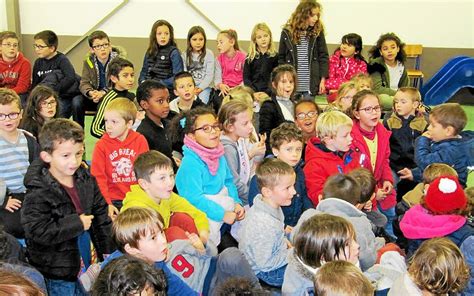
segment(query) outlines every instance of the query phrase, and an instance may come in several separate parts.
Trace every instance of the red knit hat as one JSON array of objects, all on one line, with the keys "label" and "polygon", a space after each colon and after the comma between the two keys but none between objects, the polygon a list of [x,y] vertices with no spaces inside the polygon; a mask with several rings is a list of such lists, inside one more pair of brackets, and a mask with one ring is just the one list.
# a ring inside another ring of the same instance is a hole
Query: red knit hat
[{"label": "red knit hat", "polygon": [[451,176],[442,176],[437,178],[430,184],[425,197],[425,203],[427,208],[432,212],[441,214],[446,213],[450,213],[454,211],[466,208],[467,202],[467,198],[464,192],[462,187],[459,182],[457,177]]}]

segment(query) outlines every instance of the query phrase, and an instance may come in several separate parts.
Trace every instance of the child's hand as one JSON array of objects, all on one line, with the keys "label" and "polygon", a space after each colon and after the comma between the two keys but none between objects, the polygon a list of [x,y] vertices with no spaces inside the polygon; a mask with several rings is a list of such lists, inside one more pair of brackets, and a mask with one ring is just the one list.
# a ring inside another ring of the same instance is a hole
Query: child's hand
[{"label": "child's hand", "polygon": [[21,208],[22,203],[21,201],[10,196],[7,198],[9,198],[5,207],[5,211],[6,210],[13,213],[15,211]]},{"label": "child's hand", "polygon": [[197,234],[193,233],[185,232],[186,236],[187,236],[189,241],[193,247],[201,253],[204,254],[205,252],[205,247],[203,243]]},{"label": "child's hand", "polygon": [[384,200],[386,197],[386,193],[382,188],[378,188],[376,192],[376,200],[381,201],[379,200]]},{"label": "child's hand", "polygon": [[319,87],[319,94],[325,94],[326,92],[325,82],[325,78],[324,77],[322,78],[321,79]]},{"label": "child's hand", "polygon": [[231,225],[235,222],[237,215],[235,212],[226,211],[224,215],[223,222],[225,222],[227,224]]},{"label": "child's hand", "polygon": [[108,215],[113,222],[119,213],[119,210],[112,204],[111,203],[108,207]]},{"label": "child's hand", "polygon": [[386,194],[387,195],[389,195],[391,192],[393,188],[393,186],[391,182],[389,181],[385,181],[383,182],[383,186],[382,188]]},{"label": "child's hand", "polygon": [[223,83],[219,84],[220,95],[227,96],[231,88],[227,85]]},{"label": "child's hand", "polygon": [[235,204],[234,212],[236,213],[236,220],[240,221],[240,220],[244,219],[245,215],[245,209],[239,204]]},{"label": "child's hand", "polygon": [[139,110],[137,111],[136,120],[140,120],[140,121],[144,119],[145,117],[145,111],[143,110]]},{"label": "child's hand", "polygon": [[400,177],[400,179],[404,179],[408,180],[413,181],[413,174],[411,170],[407,168],[405,168],[397,172]]},{"label": "child's hand", "polygon": [[373,205],[372,200],[370,200],[366,202],[363,208],[363,211],[364,209],[367,213],[368,212],[372,211]]},{"label": "child's hand", "polygon": [[293,246],[289,240],[288,239],[284,239],[286,240],[286,244],[288,249],[292,248]]},{"label": "child's hand", "polygon": [[209,231],[205,230],[201,230],[200,232],[199,230],[199,234],[200,240],[201,240],[203,244],[207,244],[209,237]]},{"label": "child's hand", "polygon": [[290,234],[293,230],[293,227],[292,227],[288,225],[287,225],[284,230],[286,234]]},{"label": "child's hand", "polygon": [[201,88],[196,87],[195,90],[195,94],[198,95],[203,91]]},{"label": "child's hand", "polygon": [[260,134],[260,138],[258,142],[254,144],[252,148],[249,152],[249,159],[253,159],[256,156],[264,155],[266,150],[266,146],[265,144],[266,138],[266,134]]},{"label": "child's hand", "polygon": [[92,215],[88,215],[82,214],[79,216],[82,223],[85,231],[89,230],[90,227],[93,219],[95,217]]}]

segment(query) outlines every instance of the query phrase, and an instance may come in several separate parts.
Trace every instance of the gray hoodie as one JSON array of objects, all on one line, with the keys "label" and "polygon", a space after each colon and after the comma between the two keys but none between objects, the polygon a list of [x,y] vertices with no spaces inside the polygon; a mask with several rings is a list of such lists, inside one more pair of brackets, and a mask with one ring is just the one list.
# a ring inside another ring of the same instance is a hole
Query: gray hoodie
[{"label": "gray hoodie", "polygon": [[229,168],[232,173],[234,179],[234,183],[237,188],[239,197],[242,201],[244,205],[248,205],[248,194],[250,182],[251,178],[250,173],[252,163],[250,161],[248,162],[249,170],[249,176],[248,180],[242,180],[240,176],[241,170],[241,161],[238,149],[238,142],[234,141],[227,136],[223,134],[220,138],[221,142],[223,145],[225,153],[225,157]]},{"label": "gray hoodie", "polygon": [[302,263],[297,257],[293,249],[291,249],[288,255],[288,265],[285,272],[283,284],[282,289],[282,295],[285,296],[287,295],[290,296],[308,295],[310,291],[314,291],[313,278],[317,272],[317,269],[312,268]]}]

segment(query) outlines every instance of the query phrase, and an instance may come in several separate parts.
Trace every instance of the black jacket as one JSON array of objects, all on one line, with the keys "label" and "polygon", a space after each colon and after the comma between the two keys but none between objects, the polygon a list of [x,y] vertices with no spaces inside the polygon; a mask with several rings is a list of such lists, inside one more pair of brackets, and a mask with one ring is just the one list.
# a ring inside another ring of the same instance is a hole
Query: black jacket
[{"label": "black jacket", "polygon": [[[71,199],[63,187],[50,173],[45,163],[38,159],[31,164],[25,177],[25,184],[27,191],[21,213],[22,222],[25,232],[29,262],[43,274],[47,279],[58,279],[72,281],[76,281],[80,266],[80,255],[78,245],[78,238],[84,231],[83,225]],[[115,250],[110,237],[112,223],[107,214],[108,207],[99,189],[94,177],[85,168],[81,167],[74,173],[75,187],[79,196],[84,213],[88,215],[94,215],[89,234],[101,260],[102,254],[109,254]]]},{"label": "black jacket", "polygon": [[264,101],[259,112],[259,133],[261,134],[266,133],[266,151],[265,155],[272,154],[270,143],[270,134],[273,129],[277,127],[282,123],[286,121],[283,114],[280,106],[277,101],[276,97],[272,94],[271,100]]},{"label": "black jacket", "polygon": [[267,53],[263,54],[260,54],[251,61],[247,58],[245,62],[244,67],[243,76],[244,84],[252,88],[256,92],[264,92],[271,96],[271,73],[276,66],[278,66],[278,56],[276,55],[272,57]]}]

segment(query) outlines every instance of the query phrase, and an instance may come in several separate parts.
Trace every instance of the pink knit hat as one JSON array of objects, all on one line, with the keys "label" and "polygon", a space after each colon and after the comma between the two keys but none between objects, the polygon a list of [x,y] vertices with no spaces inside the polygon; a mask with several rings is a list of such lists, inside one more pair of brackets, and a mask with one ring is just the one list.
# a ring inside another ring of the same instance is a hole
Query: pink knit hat
[{"label": "pink knit hat", "polygon": [[446,213],[452,213],[453,211],[462,209],[466,208],[467,202],[467,198],[464,192],[462,187],[459,182],[457,177],[451,176],[442,176],[437,178],[430,184],[425,197],[425,202],[427,209],[435,213],[443,214]]}]

